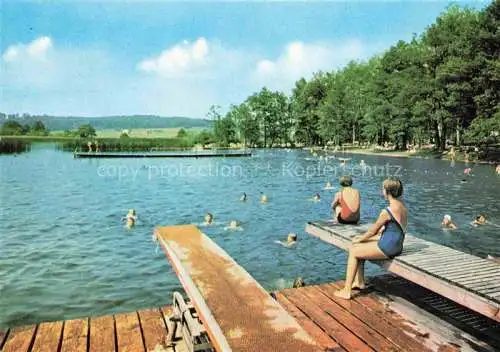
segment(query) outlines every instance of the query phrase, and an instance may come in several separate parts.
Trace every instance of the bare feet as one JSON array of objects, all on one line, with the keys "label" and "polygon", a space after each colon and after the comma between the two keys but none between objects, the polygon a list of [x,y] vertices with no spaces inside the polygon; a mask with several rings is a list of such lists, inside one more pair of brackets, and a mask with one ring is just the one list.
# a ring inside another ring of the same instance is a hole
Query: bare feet
[{"label": "bare feet", "polygon": [[334,294],[336,297],[348,300],[351,299],[351,292],[348,292],[344,287],[344,289],[334,292]]},{"label": "bare feet", "polygon": [[364,283],[356,283],[352,285],[352,289],[364,290],[366,288],[366,284]]}]

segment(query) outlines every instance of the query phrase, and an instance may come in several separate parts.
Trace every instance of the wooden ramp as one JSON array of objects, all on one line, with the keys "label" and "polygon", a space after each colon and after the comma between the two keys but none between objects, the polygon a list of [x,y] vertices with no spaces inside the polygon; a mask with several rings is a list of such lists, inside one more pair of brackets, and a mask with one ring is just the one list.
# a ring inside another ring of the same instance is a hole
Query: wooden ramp
[{"label": "wooden ramp", "polygon": [[[388,271],[424,287],[500,323],[500,264],[496,263],[409,235],[406,235],[403,254],[392,260],[374,261]],[[309,222],[306,227],[307,232],[344,250],[348,250],[351,245],[352,237],[366,231],[370,225],[338,225],[330,221]]]},{"label": "wooden ramp", "polygon": [[256,281],[223,250],[192,224],[157,228],[155,233],[193,305],[196,309],[213,344],[217,351],[285,351],[289,352],[300,351],[307,352],[320,351],[314,339],[310,337],[291,315],[286,312]]}]

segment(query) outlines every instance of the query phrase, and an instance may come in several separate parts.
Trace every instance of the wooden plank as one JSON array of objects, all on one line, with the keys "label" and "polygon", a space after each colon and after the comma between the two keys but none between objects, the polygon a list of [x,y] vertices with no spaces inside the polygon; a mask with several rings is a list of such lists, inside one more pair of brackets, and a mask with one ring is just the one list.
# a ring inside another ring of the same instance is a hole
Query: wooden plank
[{"label": "wooden plank", "polygon": [[60,343],[62,336],[63,324],[62,320],[57,322],[45,322],[40,324],[37,331],[36,338],[32,350],[33,352],[54,351],[58,351]]},{"label": "wooden plank", "polygon": [[[431,339],[437,331],[442,336],[441,345],[445,341],[451,341],[458,343],[464,347],[470,344],[480,346],[486,344],[482,341],[488,341],[492,347],[499,348],[500,341],[497,328],[495,332],[494,325],[490,320],[447,299],[410,282],[401,283],[401,282],[386,283],[383,277],[377,277],[370,280],[376,289],[375,293],[383,303],[390,309],[401,312],[411,320],[416,322],[421,321],[425,328],[429,329]],[[475,319],[472,325],[466,324],[459,318],[464,315]],[[474,331],[473,334],[482,340],[480,340],[470,335],[465,331]],[[424,310],[422,311],[416,307],[420,307]],[[491,351],[493,349],[490,348],[485,350]],[[420,314],[415,315],[416,311]],[[422,316],[426,319],[421,320]]]},{"label": "wooden plank", "polygon": [[193,225],[156,228],[155,233],[192,303],[199,315],[215,348],[219,351],[273,351],[277,350],[296,351],[319,351],[319,346],[291,316],[240,266],[223,250]]},{"label": "wooden plank", "polygon": [[103,317],[90,318],[90,335],[89,352],[115,352],[115,324],[113,316],[101,316]]},{"label": "wooden plank", "polygon": [[28,326],[22,326],[11,329],[1,352],[21,352],[28,351],[31,346],[36,334],[37,325],[30,325]]},{"label": "wooden plank", "polygon": [[307,316],[284,296],[281,292],[276,292],[275,296],[277,300],[300,324],[316,341],[320,347],[326,350],[346,351],[338,345],[334,340]]},{"label": "wooden plank", "polygon": [[0,330],[0,351],[1,351],[4,344],[8,335],[9,331],[8,329],[6,330]]},{"label": "wooden plank", "polygon": [[138,311],[140,322],[142,329],[146,351],[152,351],[157,348],[166,348],[165,343],[168,333],[163,316],[159,309],[151,309],[149,310],[144,310]]},{"label": "wooden plank", "polygon": [[407,254],[401,257],[408,263],[420,264],[424,264],[431,265],[435,263],[443,263],[443,261],[461,261],[465,262],[470,261],[475,259],[468,255],[461,255],[455,251],[446,251],[446,254],[441,253],[437,252],[438,253],[432,252],[426,252],[419,254]]},{"label": "wooden plank", "polygon": [[298,289],[286,289],[281,291],[285,296],[291,302],[307,315],[328,334],[342,347],[346,350],[354,352],[361,351],[375,351],[355,334],[340,323],[330,315],[325,312],[314,302],[300,293]]},{"label": "wooden plank", "polygon": [[445,276],[457,273],[464,273],[482,269],[485,266],[481,263],[467,264],[460,264],[454,267],[452,266],[447,268],[446,263],[442,263],[441,267],[430,267],[422,266],[422,269],[429,271],[431,271],[435,274],[441,276]]},{"label": "wooden plank", "polygon": [[456,260],[458,261],[445,260],[428,264],[429,263],[414,263],[403,258],[400,260],[406,263],[424,268],[426,270],[430,270],[436,272],[436,273],[441,272],[445,273],[448,272],[454,272],[454,269],[460,269],[459,271],[465,272],[469,270],[469,268],[475,268],[479,269],[485,268],[484,264],[480,261],[475,261],[471,260],[465,261]]},{"label": "wooden plank", "polygon": [[477,275],[476,276],[476,272],[458,273],[459,274],[448,275],[447,278],[451,280],[464,280],[476,277],[478,275],[481,277],[489,278],[494,277],[497,275],[497,270],[479,270],[481,271],[477,271]]},{"label": "wooden plank", "polygon": [[389,323],[387,320],[383,319],[377,314],[373,310],[369,309],[356,300],[346,300],[340,299],[334,296],[335,291],[341,288],[340,286],[334,284],[332,285],[324,285],[313,287],[317,290],[334,301],[369,326],[375,327],[378,332],[387,339],[406,351],[411,352],[421,352],[432,351],[423,344],[399,327],[395,328],[395,325]]},{"label": "wooden plank", "polygon": [[400,347],[394,344],[383,336],[375,329],[367,325],[350,312],[346,310],[328,297],[312,287],[305,287],[297,290],[302,294],[313,302],[315,302],[323,311],[327,313],[355,334],[375,351],[385,352],[392,351],[403,351]]},{"label": "wooden plank", "polygon": [[87,344],[89,336],[89,319],[87,318],[85,319],[77,319],[65,321],[64,326],[63,336],[61,348],[61,352],[87,352]]},{"label": "wooden plank", "polygon": [[[468,284],[467,287],[469,288],[483,293],[484,292],[493,289],[500,289],[500,282],[498,281],[487,281],[483,282],[479,282],[472,284]],[[500,281],[500,276],[499,279]]]},{"label": "wooden plank", "polygon": [[[437,293],[490,318],[500,322],[500,301],[494,296],[483,296],[465,288],[458,287],[456,284],[441,279],[434,274],[428,273],[420,269],[407,264],[397,258],[393,260],[375,261],[374,262],[390,272],[405,278]],[[330,232],[310,223],[306,227],[307,232],[327,242],[339,247],[346,249],[352,245],[346,241]]]},{"label": "wooden plank", "polygon": [[117,352],[137,352],[144,351],[144,346],[142,337],[141,328],[139,321],[138,316],[136,312],[132,313],[128,313],[116,314],[115,318],[117,341]]}]

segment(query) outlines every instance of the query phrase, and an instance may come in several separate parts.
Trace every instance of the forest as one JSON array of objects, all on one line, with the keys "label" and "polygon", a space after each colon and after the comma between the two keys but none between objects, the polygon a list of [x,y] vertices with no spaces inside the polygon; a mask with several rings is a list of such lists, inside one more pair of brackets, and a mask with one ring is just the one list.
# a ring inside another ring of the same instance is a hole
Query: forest
[{"label": "forest", "polygon": [[230,106],[226,114],[222,114],[220,106],[212,106],[207,115],[214,123],[215,140],[222,145],[239,142],[249,146],[266,147],[304,145],[309,146],[354,144],[369,145],[390,145],[398,151],[430,145],[441,151],[452,145],[498,145],[500,128],[500,0],[496,0],[481,10],[451,6],[443,13],[420,35],[414,35],[411,41],[399,41],[383,53],[362,62],[354,61],[340,69],[329,72],[316,72],[310,80],[299,78],[289,96],[284,93],[263,88],[238,105]]}]

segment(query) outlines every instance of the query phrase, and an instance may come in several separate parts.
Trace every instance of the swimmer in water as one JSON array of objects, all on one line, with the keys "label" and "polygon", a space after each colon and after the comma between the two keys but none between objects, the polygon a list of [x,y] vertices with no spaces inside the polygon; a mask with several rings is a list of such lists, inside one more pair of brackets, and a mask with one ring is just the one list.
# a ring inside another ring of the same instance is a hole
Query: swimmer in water
[{"label": "swimmer in water", "polygon": [[453,223],[450,215],[445,215],[442,221],[441,226],[444,229],[457,229],[457,227],[455,223]]},{"label": "swimmer in water", "polygon": [[499,175],[500,175],[500,163],[498,166],[497,164],[496,170],[496,174]]},{"label": "swimmer in water", "polygon": [[361,166],[363,167],[366,166],[365,161],[363,160],[361,160],[360,165]]},{"label": "swimmer in water", "polygon": [[131,228],[135,226],[137,218],[136,217],[136,212],[134,209],[130,209],[126,217],[126,227],[130,229]]},{"label": "swimmer in water", "polygon": [[333,189],[333,187],[331,183],[329,182],[327,182],[325,188],[326,189]]},{"label": "swimmer in water", "polygon": [[224,229],[229,230],[242,230],[242,228],[238,222],[239,221],[233,220],[232,219],[229,223],[229,225]]},{"label": "swimmer in water", "polygon": [[312,200],[315,201],[320,201],[321,198],[319,193],[317,193],[313,196]]},{"label": "swimmer in water", "polygon": [[290,247],[296,244],[297,242],[297,235],[294,233],[289,233],[287,237],[286,241],[274,241],[279,244],[280,244],[285,247]]},{"label": "swimmer in water", "polygon": [[207,213],[204,218],[205,222],[204,220],[204,225],[211,225],[213,222],[213,215],[211,213]]},{"label": "swimmer in water", "polygon": [[242,202],[246,202],[247,200],[247,194],[244,192],[242,196],[241,195],[240,199]]},{"label": "swimmer in water", "polygon": [[297,288],[304,287],[306,286],[304,280],[300,277],[298,277],[298,278],[294,280],[293,284],[293,288]]},{"label": "swimmer in water", "polygon": [[469,168],[464,169],[464,175],[470,175],[472,171],[472,170],[469,166]]},{"label": "swimmer in water", "polygon": [[459,182],[463,183],[467,183],[468,182],[467,179],[463,179]]},{"label": "swimmer in water", "polygon": [[476,217],[476,218],[472,223],[472,225],[477,227],[477,226],[486,224],[487,220],[486,221],[486,216],[483,214],[481,214]]},{"label": "swimmer in water", "polygon": [[262,192],[261,198],[260,200],[262,204],[266,204],[268,201],[268,197],[264,194]]}]

